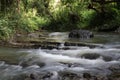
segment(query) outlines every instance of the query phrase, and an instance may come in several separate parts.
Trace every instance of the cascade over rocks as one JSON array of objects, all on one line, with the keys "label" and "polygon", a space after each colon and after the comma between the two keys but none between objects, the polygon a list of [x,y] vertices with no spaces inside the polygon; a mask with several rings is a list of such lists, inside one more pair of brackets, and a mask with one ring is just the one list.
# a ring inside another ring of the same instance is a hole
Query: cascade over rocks
[{"label": "cascade over rocks", "polygon": [[68,37],[71,38],[77,38],[86,39],[94,37],[94,35],[91,31],[85,30],[74,30],[70,32]]}]

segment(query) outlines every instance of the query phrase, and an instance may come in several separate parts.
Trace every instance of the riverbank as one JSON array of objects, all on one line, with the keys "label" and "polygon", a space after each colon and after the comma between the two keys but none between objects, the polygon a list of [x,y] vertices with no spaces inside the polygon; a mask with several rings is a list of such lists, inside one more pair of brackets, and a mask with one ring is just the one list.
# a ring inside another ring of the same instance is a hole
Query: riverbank
[{"label": "riverbank", "polygon": [[[102,42],[106,42],[106,40],[105,39],[101,39],[99,40],[100,36],[99,38],[99,35],[97,35],[98,33],[95,32],[94,31],[95,38],[90,39],[72,39],[68,38],[68,34],[69,36],[68,32],[53,32],[41,31],[37,31],[37,32],[26,34],[16,34],[12,39],[11,41],[11,39],[8,41],[0,41],[0,46],[6,47],[21,48],[29,48],[27,49],[34,48],[40,48],[40,47],[44,49],[61,49],[58,47],[62,44],[64,44],[66,46],[87,46],[91,48],[94,47],[92,48],[97,47],[102,47],[102,46],[94,44],[95,43],[99,41],[101,43]],[[115,36],[118,35],[119,37],[119,33],[110,33],[98,32],[100,33],[99,34],[104,35],[102,34],[115,35]],[[92,40],[93,39],[93,42],[89,42]],[[97,36],[97,38],[95,37]]]},{"label": "riverbank", "polygon": [[[67,33],[61,32],[50,32],[52,33],[48,32],[37,32],[35,33],[30,33],[26,35],[24,34],[25,35],[21,34],[16,34],[18,35],[14,37],[12,41],[5,42],[3,41],[4,42],[1,41],[0,45],[4,47],[19,48],[34,49],[39,49],[37,48],[46,49],[69,49],[68,45],[69,46],[81,46],[85,47],[84,46],[92,48],[99,47],[103,47],[102,45],[98,45],[91,43],[84,42],[79,41],[79,38],[78,41],[71,41],[72,39],[68,37],[68,31]],[[61,45],[64,45],[64,47],[61,47]],[[81,40],[83,41],[85,39]]]}]

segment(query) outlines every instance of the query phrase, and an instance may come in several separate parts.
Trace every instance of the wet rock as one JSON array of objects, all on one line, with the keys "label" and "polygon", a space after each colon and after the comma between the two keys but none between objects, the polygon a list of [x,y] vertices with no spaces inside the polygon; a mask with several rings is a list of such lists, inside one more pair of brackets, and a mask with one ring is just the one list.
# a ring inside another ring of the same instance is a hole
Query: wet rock
[{"label": "wet rock", "polygon": [[37,80],[53,80],[50,78],[54,75],[52,74],[54,73],[46,71],[42,71],[38,73],[37,74],[37,78],[36,76]]},{"label": "wet rock", "polygon": [[112,61],[113,60],[112,57],[108,56],[102,56],[103,60],[109,62],[107,61]]},{"label": "wet rock", "polygon": [[60,80],[80,80],[81,77],[78,75],[77,74],[65,71],[61,72],[59,72],[60,78]]},{"label": "wet rock", "polygon": [[91,59],[96,59],[100,57],[100,55],[95,53],[93,54],[88,53],[81,55],[82,58]]},{"label": "wet rock", "polygon": [[107,77],[111,80],[120,80],[120,65],[119,64],[115,64],[111,66],[110,65],[109,70],[111,70],[111,74]]},{"label": "wet rock", "polygon": [[50,50],[55,49],[59,49],[58,46],[52,45],[47,45],[45,46],[41,46],[41,49],[49,49]]},{"label": "wet rock", "polygon": [[27,35],[29,36],[27,37],[32,38],[39,38],[39,35],[35,33],[31,33]]},{"label": "wet rock", "polygon": [[34,74],[30,74],[30,78],[32,79],[36,79]]},{"label": "wet rock", "polygon": [[101,57],[104,61],[111,61],[112,59],[112,57],[108,56],[101,55],[96,53],[87,53],[80,56],[80,57],[93,60],[93,59],[97,59]]},{"label": "wet rock", "polygon": [[28,59],[23,59],[23,60],[19,65],[25,68],[26,67],[32,66],[33,65],[37,65],[41,67],[44,67],[45,65],[45,63],[39,60],[37,60],[37,57],[33,57]]},{"label": "wet rock", "polygon": [[108,79],[111,80],[120,80],[120,73],[114,72],[112,74],[108,76]]},{"label": "wet rock", "polygon": [[53,74],[49,72],[45,74],[42,78],[43,79],[50,78]]},{"label": "wet rock", "polygon": [[65,50],[69,50],[71,48],[69,47],[64,47],[59,49]]},{"label": "wet rock", "polygon": [[108,68],[113,72],[119,72],[120,74],[120,64],[114,64],[115,65],[112,65]]},{"label": "wet rock", "polygon": [[41,75],[38,74],[40,73],[34,72],[30,73],[26,73],[26,78],[23,80],[41,80],[40,77]]},{"label": "wet rock", "polygon": [[66,42],[65,41],[64,46],[82,46],[82,47],[86,46],[90,48],[96,48],[94,47],[104,48],[104,46],[103,45],[99,45],[87,43],[77,42]]},{"label": "wet rock", "polygon": [[39,38],[44,36],[46,36],[41,33],[31,33],[26,36],[29,38]]},{"label": "wet rock", "polygon": [[27,80],[26,77],[27,79],[26,74],[20,74],[18,75],[13,76],[11,79],[7,79],[10,80]]},{"label": "wet rock", "polygon": [[86,39],[94,37],[94,34],[91,32],[87,30],[74,30],[70,32],[68,37],[71,38],[77,38]]},{"label": "wet rock", "polygon": [[36,72],[32,72],[34,73],[27,73],[15,76],[15,77],[10,80],[52,80],[51,77],[53,74],[50,72],[38,72],[40,73]]},{"label": "wet rock", "polygon": [[83,78],[85,78],[90,79],[91,77],[92,76],[88,73],[83,73]]},{"label": "wet rock", "polygon": [[120,73],[115,72],[117,73],[113,73],[109,76],[111,76],[111,78],[119,78],[120,80]]}]

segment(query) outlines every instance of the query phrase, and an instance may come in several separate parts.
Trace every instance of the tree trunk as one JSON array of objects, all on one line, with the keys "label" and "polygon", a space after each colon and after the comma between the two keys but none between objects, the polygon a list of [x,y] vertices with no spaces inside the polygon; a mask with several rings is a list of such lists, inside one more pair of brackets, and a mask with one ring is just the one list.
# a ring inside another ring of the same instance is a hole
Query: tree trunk
[{"label": "tree trunk", "polygon": [[20,0],[17,0],[17,12],[20,13]]}]

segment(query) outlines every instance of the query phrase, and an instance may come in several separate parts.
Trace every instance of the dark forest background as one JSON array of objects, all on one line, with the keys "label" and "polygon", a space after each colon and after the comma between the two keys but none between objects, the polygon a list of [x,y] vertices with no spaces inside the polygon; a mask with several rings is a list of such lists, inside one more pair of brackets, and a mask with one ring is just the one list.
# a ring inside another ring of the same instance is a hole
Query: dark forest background
[{"label": "dark forest background", "polygon": [[0,0],[0,39],[5,40],[11,38],[11,36],[12,36],[17,33],[26,33],[33,32],[37,30],[59,31],[69,31],[75,29],[86,29],[98,31],[113,31],[119,28],[120,22],[120,0]]}]

